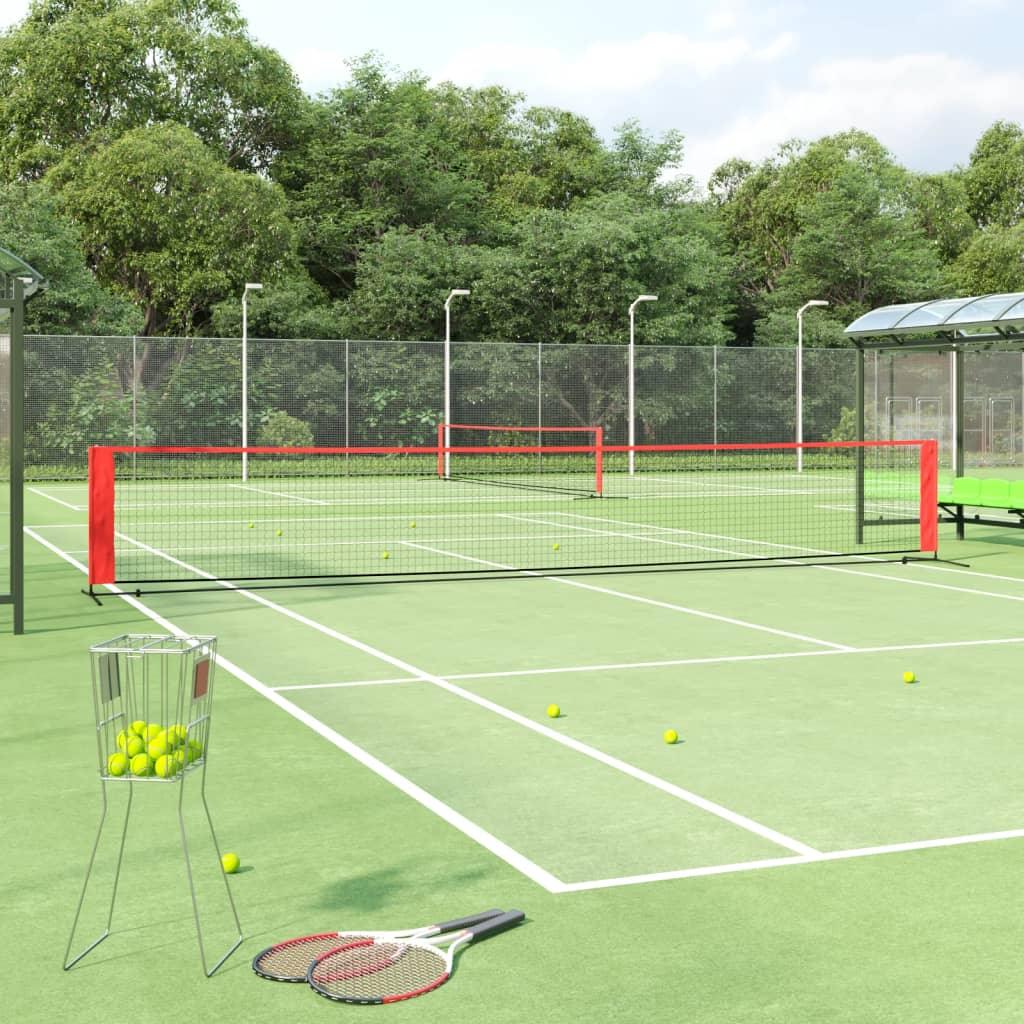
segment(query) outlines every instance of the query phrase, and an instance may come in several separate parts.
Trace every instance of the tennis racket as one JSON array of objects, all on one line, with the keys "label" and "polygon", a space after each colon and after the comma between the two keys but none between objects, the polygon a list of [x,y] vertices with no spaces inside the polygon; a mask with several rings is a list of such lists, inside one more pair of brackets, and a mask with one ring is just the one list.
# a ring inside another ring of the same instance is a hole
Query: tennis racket
[{"label": "tennis racket", "polygon": [[365,930],[322,933],[293,938],[273,945],[261,951],[252,961],[252,969],[259,976],[269,980],[284,982],[305,982],[310,968],[317,957],[346,943],[364,939],[402,939],[428,937],[464,928],[503,914],[500,909],[491,909],[464,918],[397,931],[373,931]]},{"label": "tennis racket", "polygon": [[356,1004],[384,1004],[410,999],[434,990],[447,981],[452,973],[455,953],[470,943],[507,929],[521,922],[525,916],[522,911],[512,910],[495,917],[465,927],[454,933],[431,938],[423,936],[395,937],[367,937],[342,945],[319,956],[309,968],[307,980],[316,992],[334,1001]]}]

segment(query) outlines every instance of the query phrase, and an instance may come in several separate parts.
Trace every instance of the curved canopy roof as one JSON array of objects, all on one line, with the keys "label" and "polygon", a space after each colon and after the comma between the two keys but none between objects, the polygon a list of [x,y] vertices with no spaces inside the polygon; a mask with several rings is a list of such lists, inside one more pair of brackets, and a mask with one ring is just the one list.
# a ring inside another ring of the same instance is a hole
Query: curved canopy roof
[{"label": "curved canopy roof", "polygon": [[43,276],[26,262],[5,249],[0,248],[0,294],[6,295],[10,294],[10,279],[21,279],[24,285],[24,295],[26,299],[32,296],[45,282]]},{"label": "curved canopy roof", "polygon": [[979,334],[990,339],[1024,334],[1024,291],[893,305],[877,308],[863,315],[845,329],[844,334],[855,341],[886,338],[891,339],[909,335],[928,335],[949,341],[959,339],[963,340]]}]

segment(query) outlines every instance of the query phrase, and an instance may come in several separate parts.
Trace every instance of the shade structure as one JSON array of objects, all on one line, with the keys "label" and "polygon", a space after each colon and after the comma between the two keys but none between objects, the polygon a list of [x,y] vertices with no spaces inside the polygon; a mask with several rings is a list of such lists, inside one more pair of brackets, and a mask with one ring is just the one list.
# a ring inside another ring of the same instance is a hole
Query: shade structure
[{"label": "shade structure", "polygon": [[[964,355],[969,352],[995,348],[1013,350],[1024,346],[1024,292],[1006,292],[887,305],[870,311],[848,325],[843,333],[859,351],[857,374],[857,439],[865,437],[864,351],[890,351],[927,349],[952,352],[953,366],[954,478],[964,477],[965,457],[964,427],[965,419]],[[954,516],[959,537],[963,538],[965,517],[962,505],[957,505]],[[977,521],[992,525],[1022,525],[1012,520],[986,519],[976,516]]]},{"label": "shade structure", "polygon": [[13,630],[17,635],[24,631],[23,485],[24,387],[23,318],[24,302],[44,285],[44,277],[23,260],[7,250],[0,248],[0,534],[7,533],[7,538],[0,537],[0,605],[13,605]]}]

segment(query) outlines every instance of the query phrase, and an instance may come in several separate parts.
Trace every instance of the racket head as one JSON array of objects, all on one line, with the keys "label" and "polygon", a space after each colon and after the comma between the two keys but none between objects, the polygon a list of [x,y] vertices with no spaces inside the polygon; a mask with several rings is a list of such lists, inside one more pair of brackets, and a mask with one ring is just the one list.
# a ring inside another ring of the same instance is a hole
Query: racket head
[{"label": "racket head", "polygon": [[[451,974],[456,950],[468,943],[506,929],[522,921],[525,915],[516,909],[450,934],[434,938],[395,938],[369,937],[342,945],[320,956],[309,969],[307,980],[314,990],[331,1000],[360,1005],[391,1003],[413,998],[434,990],[447,981]],[[447,943],[447,950],[439,947]]]},{"label": "racket head", "polygon": [[347,942],[355,942],[365,938],[402,938],[432,935],[464,928],[501,915],[503,911],[496,907],[472,915],[439,923],[394,931],[363,930],[321,933],[293,938],[270,946],[259,952],[252,961],[252,970],[259,976],[268,980],[289,983],[306,982],[309,969],[319,956]]},{"label": "racket head", "polygon": [[259,952],[252,961],[252,969],[258,976],[268,980],[289,983],[303,982],[312,963],[321,955],[338,946],[339,942],[354,941],[369,937],[366,933],[331,932],[293,938],[270,946]]}]

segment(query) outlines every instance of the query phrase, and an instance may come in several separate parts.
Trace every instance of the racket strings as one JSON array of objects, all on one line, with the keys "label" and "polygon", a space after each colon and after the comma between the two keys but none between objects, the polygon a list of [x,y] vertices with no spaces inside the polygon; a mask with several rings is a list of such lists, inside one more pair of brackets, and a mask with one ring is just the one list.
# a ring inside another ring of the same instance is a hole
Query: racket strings
[{"label": "racket strings", "polygon": [[[259,974],[273,980],[304,982],[309,968],[318,957],[338,946],[340,942],[346,941],[334,933],[302,937],[275,945],[259,954],[253,962],[253,969]],[[361,937],[354,935],[347,941],[356,941]]]},{"label": "racket strings", "polygon": [[316,963],[309,976],[310,983],[322,994],[335,999],[359,1002],[375,1002],[397,999],[422,992],[442,983],[447,977],[447,958],[442,952],[432,946],[400,942],[371,942],[358,945],[339,948]]}]

